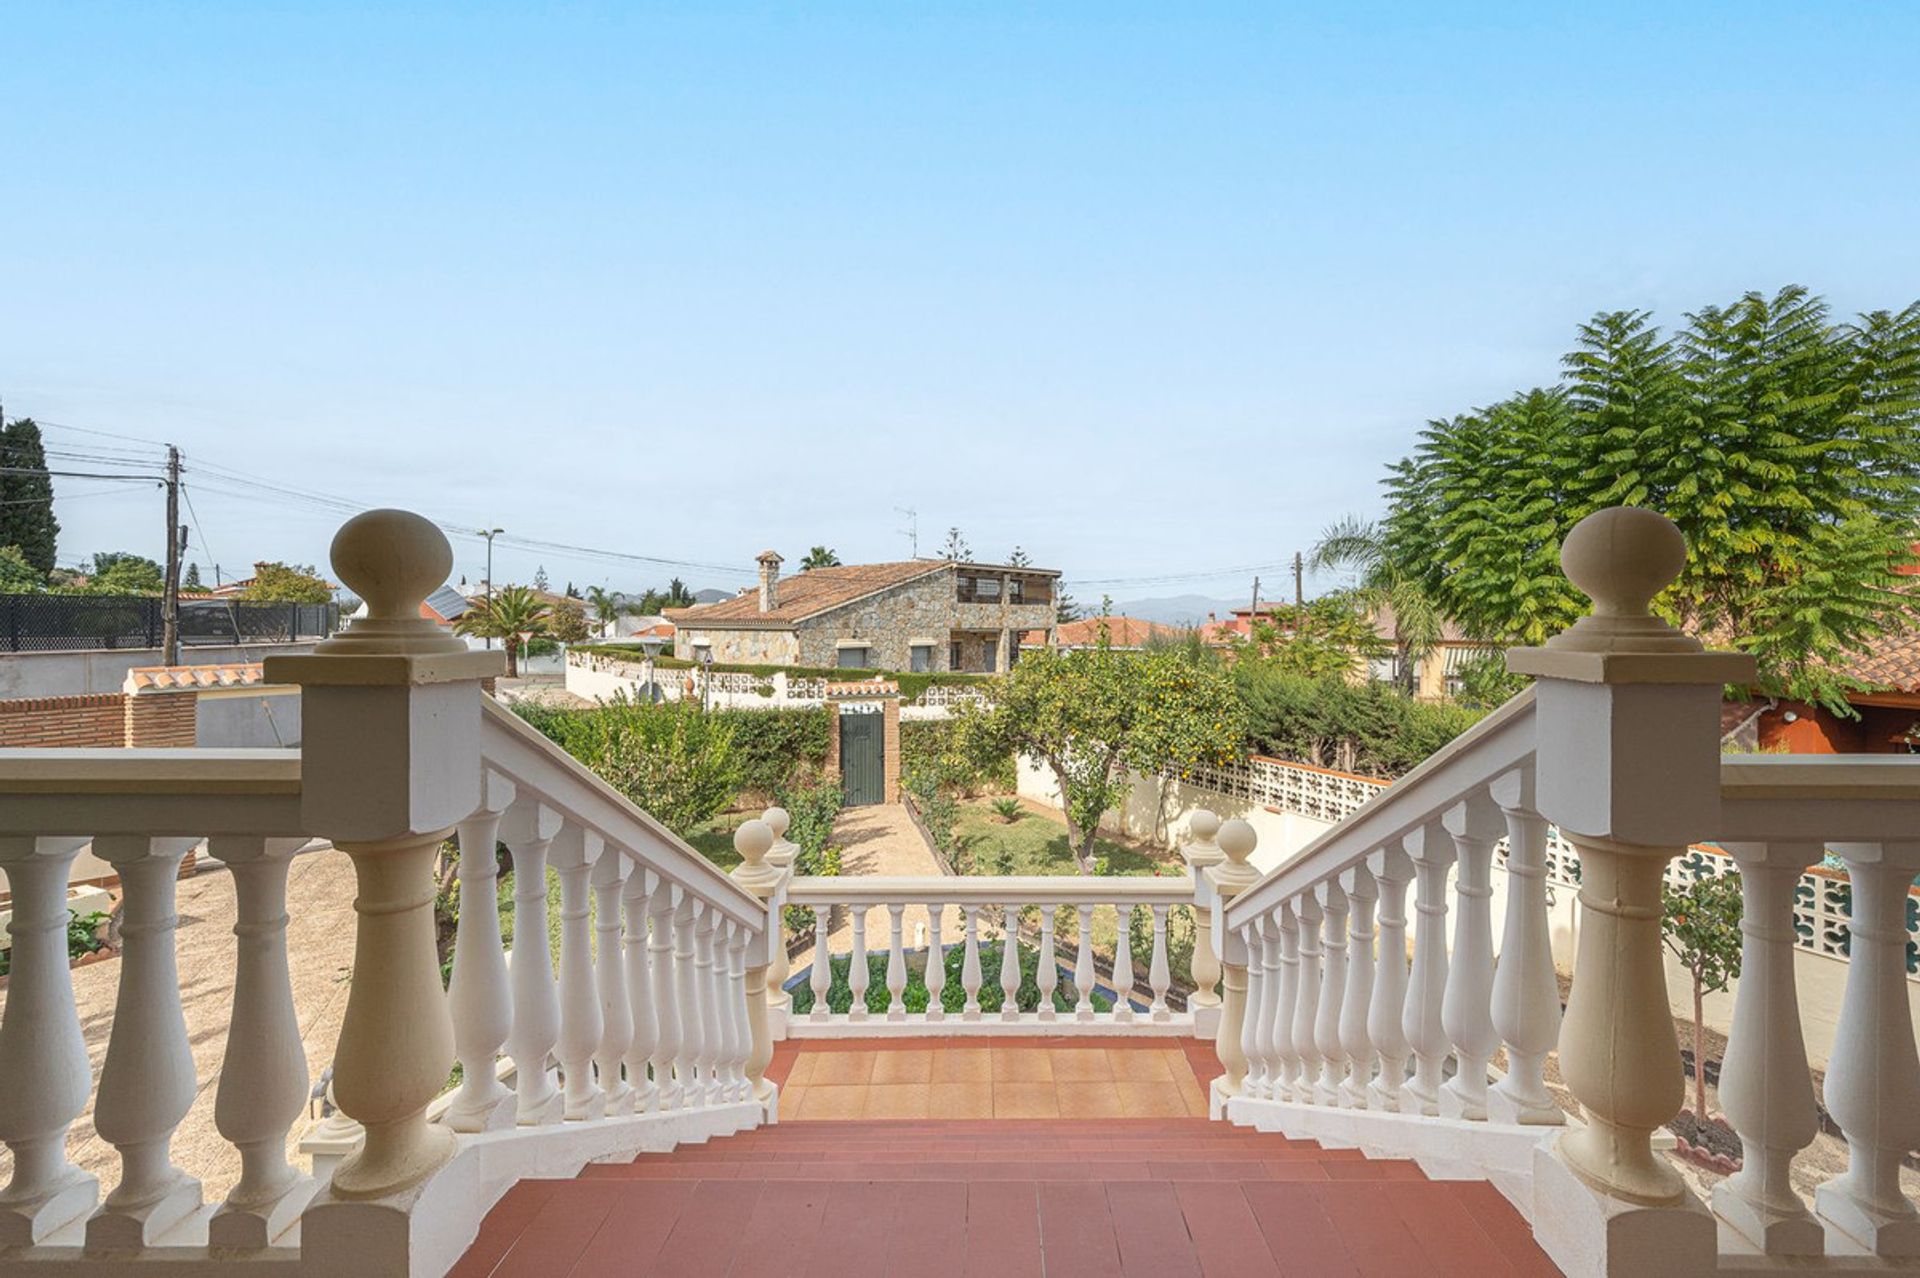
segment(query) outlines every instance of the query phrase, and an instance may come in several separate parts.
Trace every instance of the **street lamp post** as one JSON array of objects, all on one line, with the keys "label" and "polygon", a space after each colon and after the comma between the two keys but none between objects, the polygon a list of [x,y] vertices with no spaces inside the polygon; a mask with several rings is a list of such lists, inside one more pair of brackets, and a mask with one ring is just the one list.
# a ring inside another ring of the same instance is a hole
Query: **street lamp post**
[{"label": "street lamp post", "polygon": [[[493,595],[493,539],[505,531],[501,528],[493,528],[489,530],[481,530],[480,534],[486,539],[487,545],[486,576],[486,600],[490,614]],[[490,651],[493,646],[493,637],[490,633],[485,636],[485,646]]]}]

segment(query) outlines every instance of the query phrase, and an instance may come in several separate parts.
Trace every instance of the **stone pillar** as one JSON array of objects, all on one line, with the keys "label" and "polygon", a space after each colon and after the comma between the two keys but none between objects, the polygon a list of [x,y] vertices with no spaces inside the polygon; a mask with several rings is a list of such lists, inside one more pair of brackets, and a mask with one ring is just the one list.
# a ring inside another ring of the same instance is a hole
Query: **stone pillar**
[{"label": "stone pillar", "polygon": [[889,804],[900,803],[901,749],[900,700],[896,689],[892,695],[887,695],[883,701],[884,801]]},{"label": "stone pillar", "polygon": [[1709,651],[1650,612],[1652,600],[1684,570],[1687,548],[1675,525],[1652,511],[1624,507],[1602,510],[1581,521],[1565,538],[1560,556],[1568,578],[1594,601],[1593,612],[1541,648],[1509,651],[1509,669],[1536,677],[1537,809],[1581,850],[1583,919],[1573,985],[1559,1043],[1562,1074],[1585,1110],[1586,1122],[1536,1157],[1536,1237],[1558,1264],[1582,1272],[1688,1271],[1713,1267],[1714,1220],[1651,1146],[1651,1133],[1676,1113],[1683,1099],[1683,1081],[1662,964],[1660,891],[1665,865],[1693,841],[1717,834],[1720,808],[1719,712],[1723,685],[1752,681],[1755,662],[1743,654]]},{"label": "stone pillar", "polygon": [[1180,848],[1194,881],[1195,899],[1193,907],[1195,940],[1191,961],[1191,970],[1196,989],[1187,1001],[1194,1018],[1194,1033],[1197,1038],[1212,1038],[1217,1032],[1222,999],[1216,988],[1221,980],[1221,968],[1213,938],[1215,893],[1205,871],[1224,862],[1224,854],[1215,840],[1221,825],[1220,817],[1208,810],[1199,808],[1188,818],[1188,840]]},{"label": "stone pillar", "polygon": [[137,691],[129,686],[125,695],[125,745],[130,748],[191,748],[197,744],[197,692],[193,688]]},{"label": "stone pillar", "polygon": [[411,1192],[452,1155],[452,1132],[426,1123],[425,1108],[443,1088],[455,1055],[452,1024],[440,977],[432,912],[434,860],[455,824],[481,807],[481,678],[499,672],[503,654],[473,651],[420,616],[419,604],[449,576],[453,554],[444,536],[426,519],[402,510],[374,510],[349,519],[333,540],[330,562],[342,582],[368,602],[368,614],[306,655],[267,657],[267,680],[301,685],[304,741],[302,811],[308,830],[330,839],[353,860],[358,884],[356,950],[348,1006],[334,1061],[334,1090],[341,1110],[366,1128],[365,1144],[342,1162],[303,1226],[303,1237],[324,1252],[330,1242],[364,1254],[350,1239],[377,1225],[352,1211],[329,1215],[329,1208],[379,1200],[405,1217]]},{"label": "stone pillar", "polygon": [[[1216,1035],[1216,1052],[1226,1072],[1212,1084],[1209,1109],[1212,1116],[1219,1117],[1228,1099],[1241,1093],[1248,1061],[1241,1047],[1246,1013],[1248,948],[1240,932],[1229,932],[1224,925],[1224,910],[1234,896],[1259,881],[1259,874],[1246,863],[1256,845],[1257,835],[1249,823],[1236,819],[1222,823],[1218,829],[1218,845],[1223,861],[1204,872],[1214,895],[1214,926],[1211,930],[1213,951],[1220,964],[1223,991]],[[1196,937],[1196,956],[1208,939]]]},{"label": "stone pillar", "polygon": [[781,890],[792,871],[772,864],[769,856],[776,842],[774,829],[764,820],[748,820],[735,831],[734,846],[744,860],[730,873],[734,880],[767,904],[767,923],[760,936],[749,939],[745,977],[746,1014],[750,1041],[745,1070],[755,1099],[768,1109],[770,1115],[777,1113],[777,1086],[764,1077],[774,1050],[768,1022],[768,973],[776,949],[784,956],[785,940],[779,922]]}]

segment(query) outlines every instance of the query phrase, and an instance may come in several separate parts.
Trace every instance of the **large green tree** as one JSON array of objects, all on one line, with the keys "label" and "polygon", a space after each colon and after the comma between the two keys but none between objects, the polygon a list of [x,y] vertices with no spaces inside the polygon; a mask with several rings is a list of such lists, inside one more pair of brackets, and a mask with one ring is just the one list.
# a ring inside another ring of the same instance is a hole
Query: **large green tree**
[{"label": "large green tree", "polygon": [[159,595],[164,589],[164,575],[161,566],[155,561],[131,552],[95,552],[86,588],[87,593],[103,595]]},{"label": "large green tree", "polygon": [[20,418],[0,429],[0,545],[18,546],[25,560],[43,576],[54,569],[59,524],[53,513],[53,490],[40,429],[31,418]]},{"label": "large green tree", "polygon": [[1683,627],[1755,655],[1766,692],[1824,703],[1842,714],[1854,683],[1839,671],[1877,633],[1904,622],[1912,606],[1898,575],[1920,521],[1920,303],[1839,323],[1805,288],[1791,287],[1692,312],[1677,333],[1663,334],[1645,312],[1602,313],[1581,327],[1558,387],[1531,390],[1483,409],[1428,424],[1413,455],[1389,469],[1389,511],[1377,530],[1382,571],[1416,585],[1439,611],[1491,642],[1537,644],[1581,616],[1587,605],[1557,569],[1557,547],[1566,530],[1591,511],[1617,503],[1650,507],[1672,517],[1690,543],[1688,568],[1657,605]]},{"label": "large green tree", "polygon": [[333,596],[333,586],[310,565],[289,565],[278,561],[257,563],[252,581],[240,594],[243,599],[254,601],[273,601],[307,603],[329,603]]},{"label": "large green tree", "polygon": [[1231,761],[1243,752],[1244,733],[1241,705],[1230,676],[1210,654],[1196,657],[1182,650],[1120,652],[1103,640],[1096,647],[1066,651],[1045,648],[1025,653],[1000,684],[988,709],[962,705],[953,730],[956,750],[970,761],[999,760],[1014,752],[1037,758],[1049,766],[1061,791],[1071,846],[1083,870],[1091,872],[1099,819],[1126,799],[1129,772],[1145,775]]},{"label": "large green tree", "polygon": [[510,584],[494,592],[490,598],[484,596],[470,601],[469,609],[454,622],[454,631],[459,634],[501,640],[507,659],[506,678],[518,677],[518,658],[526,639],[546,634],[550,628],[551,610],[530,588]]}]

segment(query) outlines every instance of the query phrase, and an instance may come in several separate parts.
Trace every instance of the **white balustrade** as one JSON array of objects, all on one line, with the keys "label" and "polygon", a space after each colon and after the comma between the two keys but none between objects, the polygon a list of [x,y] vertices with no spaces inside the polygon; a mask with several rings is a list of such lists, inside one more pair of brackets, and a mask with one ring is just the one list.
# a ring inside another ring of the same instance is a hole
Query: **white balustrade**
[{"label": "white balustrade", "polygon": [[1056,950],[1056,917],[1053,908],[1041,908],[1040,913],[1041,940],[1037,969],[1037,982],[1039,989],[1038,1015],[1043,1022],[1057,1020],[1057,1010],[1054,1001],[1059,979],[1058,960]]},{"label": "white balustrade", "polygon": [[1347,934],[1350,908],[1346,895],[1337,882],[1329,881],[1321,884],[1317,890],[1323,915],[1323,933],[1321,981],[1314,1032],[1314,1038],[1321,1064],[1321,1074],[1314,1087],[1315,1102],[1328,1107],[1342,1104],[1340,1089],[1345,1076],[1347,1053],[1341,1033],[1341,1024],[1349,949]]},{"label": "white balustrade", "polygon": [[[1153,938],[1149,972],[1149,984],[1152,994],[1150,1013],[1151,1021],[1164,1024],[1172,1015],[1166,996],[1171,984],[1167,944],[1167,934],[1170,906],[1156,904],[1148,907],[1151,913]],[[1052,967],[1051,932],[1049,928],[1047,949],[1043,959]]]},{"label": "white balustrade", "polygon": [[1315,1032],[1321,991],[1323,952],[1320,931],[1324,916],[1318,900],[1310,894],[1293,903],[1299,931],[1298,949],[1299,957],[1298,983],[1291,1032],[1294,1059],[1298,1062],[1298,1072],[1293,1087],[1293,1100],[1303,1104],[1315,1104],[1322,1059]]},{"label": "white balustrade", "polygon": [[701,997],[702,974],[698,966],[699,930],[705,911],[705,903],[688,894],[682,898],[672,917],[674,993],[679,1019],[677,1047],[673,1062],[673,1070],[681,1107],[695,1107],[705,1102],[705,1089],[697,1068],[705,1052],[708,1016]]},{"label": "white balustrade", "polygon": [[1435,820],[1406,835],[1406,846],[1416,877],[1415,940],[1402,1021],[1403,1034],[1416,1061],[1413,1075],[1402,1090],[1402,1113],[1438,1115],[1441,1079],[1450,1044],[1442,1022],[1444,994],[1448,981],[1446,882],[1456,852],[1451,835]]},{"label": "white balustrade", "polygon": [[1301,1072],[1301,1056],[1296,1046],[1292,1028],[1300,995],[1301,972],[1300,925],[1291,903],[1283,903],[1274,913],[1279,952],[1279,968],[1272,1028],[1273,1050],[1279,1069],[1271,1080],[1270,1093],[1275,1099],[1292,1100],[1298,1097]]},{"label": "white balustrade", "polygon": [[1001,956],[999,981],[1002,992],[1001,1020],[1014,1021],[1019,1019],[1018,994],[1021,983],[1021,972],[1018,954],[1018,924],[1020,907],[1016,904],[1005,904],[1003,909]]},{"label": "white balustrade", "polygon": [[[680,983],[677,968],[675,921],[680,912],[683,890],[678,884],[663,884],[653,893],[649,916],[651,925],[648,945],[656,1030],[651,1062],[659,1109],[673,1110],[684,1104],[681,1082],[674,1069],[681,1056],[685,1021],[679,1001]],[[816,983],[816,990],[822,990],[817,1008],[825,1006],[824,990]],[[824,959],[824,948],[816,952]]]},{"label": "white balustrade", "polygon": [[660,1025],[648,927],[659,878],[654,870],[636,868],[626,879],[622,895],[625,909],[625,927],[622,946],[631,1017],[632,1034],[625,1056],[626,1076],[633,1093],[632,1108],[635,1113],[650,1113],[660,1108],[660,1092],[651,1068],[660,1040]]},{"label": "white balustrade", "polygon": [[851,952],[849,966],[849,984],[851,995],[849,1014],[853,1021],[865,1021],[869,1014],[867,995],[871,981],[871,973],[865,938],[867,908],[863,905],[852,909],[851,928]]},{"label": "white balustrade", "polygon": [[1506,826],[1497,807],[1486,794],[1475,794],[1449,811],[1443,820],[1456,848],[1456,913],[1449,971],[1443,995],[1442,1024],[1456,1056],[1456,1074],[1442,1089],[1440,1109],[1445,1116],[1479,1121],[1487,1118],[1489,1066],[1501,1042],[1491,1014],[1494,973],[1490,878],[1494,847]]},{"label": "white balustrade", "polygon": [[715,912],[703,902],[694,910],[692,980],[688,1002],[697,1010],[700,1029],[697,1045],[689,1053],[692,1103],[716,1103],[719,1099],[717,1063],[724,1049],[725,1019],[715,975],[715,932],[721,921]]},{"label": "white balustrade", "polygon": [[626,982],[626,959],[621,941],[623,889],[629,869],[629,860],[615,849],[606,848],[592,867],[590,882],[593,892],[593,922],[595,937],[594,970],[601,1034],[592,1054],[597,1085],[604,1097],[604,1113],[621,1114],[633,1111],[633,1090],[621,1070],[634,1036],[632,1002]]},{"label": "white balustrade", "polygon": [[1566,1119],[1545,1087],[1545,1060],[1558,1041],[1561,1018],[1558,981],[1552,954],[1545,859],[1548,825],[1533,808],[1533,772],[1520,768],[1496,780],[1489,791],[1504,813],[1507,832],[1507,890],[1500,958],[1493,977],[1491,1018],[1507,1050],[1507,1073],[1490,1091],[1487,1102],[1489,1117],[1502,1122],[1539,1125],[1562,1125]]},{"label": "white balustrade", "polygon": [[540,1125],[560,1121],[565,1103],[552,1078],[547,1061],[558,1039],[561,1013],[549,942],[549,918],[546,874],[552,845],[563,824],[561,813],[534,800],[518,799],[506,812],[501,832],[512,856],[514,868],[513,917],[515,938],[510,973],[513,1001],[512,1027],[505,1048],[515,1065],[517,1122],[521,1125]]},{"label": "white balustrade", "polygon": [[978,923],[980,907],[970,904],[962,905],[964,921],[964,953],[962,971],[962,985],[964,993],[963,1020],[978,1021],[981,1015],[979,996],[983,980],[979,950]]},{"label": "white balustrade", "polygon": [[888,1021],[903,1021],[906,1016],[904,993],[908,979],[903,934],[905,902],[896,902],[888,904],[889,930],[889,952],[886,979],[889,996]]},{"label": "white balustrade", "polygon": [[924,1019],[928,1023],[942,1023],[945,1015],[942,1001],[946,978],[943,941],[945,903],[930,903],[926,906],[928,914],[928,933],[926,957],[923,967],[923,983],[929,995]]},{"label": "white balustrade", "polygon": [[832,980],[830,952],[828,946],[831,915],[831,906],[821,905],[814,908],[815,924],[814,950],[809,983],[813,998],[810,1019],[815,1022],[826,1022],[831,1014],[828,998]]},{"label": "white balustrade", "polygon": [[1268,1097],[1278,1096],[1283,1085],[1281,1059],[1288,1037],[1284,1029],[1290,1010],[1286,1004],[1287,994],[1282,989],[1281,937],[1278,912],[1258,919],[1261,941],[1259,952],[1263,989],[1262,1004],[1258,1013],[1257,1049],[1262,1061],[1261,1094]]},{"label": "white balustrade", "polygon": [[1255,919],[1236,930],[1247,956],[1247,1009],[1243,1018],[1240,1048],[1246,1062],[1246,1071],[1240,1094],[1252,1097],[1263,1097],[1271,1094],[1262,1022],[1270,1029],[1273,1011],[1271,991],[1267,983],[1264,963],[1260,956],[1264,948],[1264,930],[1262,920]]},{"label": "white balustrade", "polygon": [[560,1028],[555,1045],[564,1080],[563,1117],[570,1122],[602,1117],[607,1099],[593,1077],[593,1063],[604,1029],[592,953],[592,926],[589,887],[594,864],[606,853],[600,835],[569,824],[555,841],[553,857],[561,891]]},{"label": "white balustrade", "polygon": [[1076,960],[1073,976],[1076,997],[1074,1014],[1076,1021],[1087,1022],[1093,1021],[1095,1012],[1092,999],[1097,979],[1093,958],[1092,929],[1093,904],[1083,903],[1077,907],[1078,925]]},{"label": "white balustrade", "polygon": [[1131,1000],[1134,984],[1134,978],[1131,945],[1131,923],[1132,907],[1123,901],[1115,904],[1117,940],[1112,968],[1115,997],[1111,1018],[1118,1024],[1130,1023],[1134,1017]]},{"label": "white balustrade", "polygon": [[448,997],[462,1077],[461,1087],[446,1117],[447,1125],[457,1132],[477,1132],[514,1123],[513,1094],[499,1081],[494,1064],[513,1026],[513,999],[495,903],[498,897],[498,847],[502,818],[516,798],[512,781],[491,770],[484,779],[482,806],[457,827],[459,854],[457,873],[463,907],[478,902],[480,907],[459,909]]},{"label": "white balustrade", "polygon": [[1367,865],[1376,882],[1378,935],[1375,981],[1367,1017],[1368,1036],[1380,1062],[1367,1099],[1369,1108],[1401,1113],[1407,1062],[1410,1049],[1403,1021],[1409,977],[1407,942],[1406,895],[1415,871],[1411,860],[1397,842],[1370,855]]},{"label": "white balustrade", "polygon": [[1339,1024],[1339,1036],[1346,1055],[1346,1072],[1339,1090],[1340,1104],[1350,1108],[1366,1108],[1376,1060],[1368,1023],[1375,977],[1375,940],[1374,911],[1379,889],[1369,869],[1362,863],[1342,874],[1340,882],[1349,903],[1349,943],[1347,973]]}]

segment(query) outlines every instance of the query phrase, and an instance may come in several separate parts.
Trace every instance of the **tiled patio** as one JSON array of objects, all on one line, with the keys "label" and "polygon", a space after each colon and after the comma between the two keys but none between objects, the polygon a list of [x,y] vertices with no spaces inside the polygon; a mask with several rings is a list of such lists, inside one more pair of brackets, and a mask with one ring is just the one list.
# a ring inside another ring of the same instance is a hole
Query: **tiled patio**
[{"label": "tiled patio", "polygon": [[767,1075],[782,1085],[781,1120],[915,1119],[1192,1118],[1206,1115],[1205,1083],[1218,1069],[1210,1045],[1180,1039],[992,1038],[877,1040],[789,1040],[780,1044]]}]

